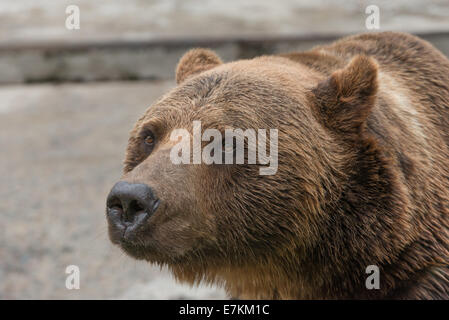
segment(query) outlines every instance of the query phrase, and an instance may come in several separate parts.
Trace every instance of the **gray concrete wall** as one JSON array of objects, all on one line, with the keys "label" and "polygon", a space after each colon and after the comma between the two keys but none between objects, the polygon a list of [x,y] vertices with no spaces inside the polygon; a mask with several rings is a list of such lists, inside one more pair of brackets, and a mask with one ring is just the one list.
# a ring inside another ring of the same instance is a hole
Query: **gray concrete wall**
[{"label": "gray concrete wall", "polygon": [[[24,0],[9,1],[1,0],[0,8],[0,83],[23,83],[49,81],[84,81],[158,79],[172,79],[175,65],[184,52],[190,48],[199,46],[213,48],[226,61],[266,54],[308,49],[318,44],[326,43],[344,35],[367,31],[365,24],[366,15],[365,10],[368,5],[378,5],[380,12],[379,31],[391,30],[412,32],[423,36],[449,56],[449,1],[440,0],[424,1],[415,0],[379,1],[328,1],[286,0],[282,1],[258,0],[228,1],[166,0],[96,1],[80,0],[76,1]],[[71,3],[80,7],[80,30],[68,30],[65,26],[65,7]]]}]

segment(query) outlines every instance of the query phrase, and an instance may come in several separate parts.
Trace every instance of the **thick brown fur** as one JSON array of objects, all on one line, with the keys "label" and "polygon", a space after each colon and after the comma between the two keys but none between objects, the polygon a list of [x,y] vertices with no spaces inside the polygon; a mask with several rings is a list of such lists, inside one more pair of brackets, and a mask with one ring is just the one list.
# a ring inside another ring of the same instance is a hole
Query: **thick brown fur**
[{"label": "thick brown fur", "polygon": [[[163,201],[138,242],[120,244],[131,256],[169,267],[178,279],[192,283],[201,281],[223,284],[231,296],[240,298],[321,299],[449,299],[449,60],[428,43],[408,34],[387,32],[364,34],[342,39],[330,45],[319,47],[307,52],[263,57],[223,64],[213,52],[204,50],[191,51],[182,58],[177,68],[178,86],[161,98],[139,119],[131,133],[126,158],[123,180],[149,184]],[[274,128],[279,130],[279,168],[274,176],[260,176],[257,165],[173,165],[167,157],[174,142],[169,140],[170,131],[177,128],[192,130],[192,120],[201,120],[204,128]],[[369,290],[365,287],[366,269],[371,264],[380,268],[380,289]],[[157,143],[151,153],[146,152],[142,140],[148,130],[153,131]]]}]

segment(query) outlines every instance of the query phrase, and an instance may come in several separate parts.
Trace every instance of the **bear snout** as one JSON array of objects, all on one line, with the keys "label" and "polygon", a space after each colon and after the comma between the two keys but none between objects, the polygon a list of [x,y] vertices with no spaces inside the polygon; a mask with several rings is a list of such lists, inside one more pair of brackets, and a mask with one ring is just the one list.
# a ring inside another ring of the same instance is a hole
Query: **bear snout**
[{"label": "bear snout", "polygon": [[125,181],[120,181],[114,185],[109,194],[107,200],[107,204],[106,213],[109,226],[111,241],[115,243],[119,243],[123,241],[132,241],[137,237],[140,230],[145,226],[148,219],[152,216],[159,206],[160,201],[149,186],[145,184],[130,183]]}]

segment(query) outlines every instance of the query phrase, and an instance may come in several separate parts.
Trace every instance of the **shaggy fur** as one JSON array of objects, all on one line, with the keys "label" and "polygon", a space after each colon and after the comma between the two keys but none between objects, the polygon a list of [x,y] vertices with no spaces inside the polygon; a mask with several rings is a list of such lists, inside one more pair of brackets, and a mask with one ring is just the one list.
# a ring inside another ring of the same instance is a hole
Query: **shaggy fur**
[{"label": "shaggy fur", "polygon": [[[449,299],[449,60],[428,43],[408,34],[386,32],[353,36],[307,52],[261,57],[224,64],[210,50],[198,49],[186,53],[177,67],[178,86],[157,101],[137,122],[131,133],[125,163],[123,180],[149,184],[161,200],[161,205],[137,242],[120,242],[121,247],[131,256],[169,267],[178,279],[191,283],[202,281],[223,284],[232,297],[274,299]],[[173,142],[169,140],[170,131],[179,128],[192,129],[192,120],[202,120],[203,129],[248,128],[279,129],[279,168],[274,176],[259,176],[257,165],[173,165],[168,158]],[[368,290],[365,286],[367,265],[377,265],[380,269],[380,290]],[[153,132],[157,143],[151,153],[146,150],[142,141],[148,131]]]}]

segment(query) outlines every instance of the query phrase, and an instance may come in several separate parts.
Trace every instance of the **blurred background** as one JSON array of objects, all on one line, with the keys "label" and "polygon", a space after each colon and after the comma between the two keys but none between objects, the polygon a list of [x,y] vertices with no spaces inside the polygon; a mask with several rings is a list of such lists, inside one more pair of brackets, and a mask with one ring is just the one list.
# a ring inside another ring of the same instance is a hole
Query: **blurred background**
[{"label": "blurred background", "polygon": [[[316,45],[326,43],[344,35],[365,32],[394,30],[414,33],[431,42],[445,54],[449,56],[449,0],[347,1],[305,0],[272,1],[268,0],[211,1],[189,0],[70,0],[0,0],[0,299],[197,299],[214,299],[227,298],[222,288],[204,286],[194,288],[176,283],[167,271],[127,257],[108,241],[105,215],[105,199],[112,185],[120,176],[129,131],[137,119],[155,99],[174,86],[174,69],[178,60],[187,49],[200,46],[212,48],[226,61],[274,53],[308,49]],[[66,289],[67,265],[77,265],[80,269],[80,290]],[[73,12],[65,13],[69,4],[79,7],[79,29],[66,28],[66,21]],[[368,29],[366,23],[372,13],[365,10],[370,4],[379,8],[379,29]]]}]

